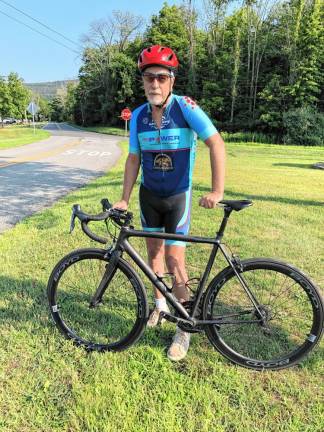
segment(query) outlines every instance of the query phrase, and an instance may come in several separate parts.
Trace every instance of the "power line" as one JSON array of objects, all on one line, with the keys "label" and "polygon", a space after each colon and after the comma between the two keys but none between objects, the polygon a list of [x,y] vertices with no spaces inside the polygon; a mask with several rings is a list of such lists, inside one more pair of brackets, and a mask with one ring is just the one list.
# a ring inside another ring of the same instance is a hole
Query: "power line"
[{"label": "power line", "polygon": [[[21,24],[35,32],[41,35],[58,44],[79,55],[80,53],[66,45],[59,41],[37,30],[25,23],[15,18],[0,10],[0,13],[17,22],[20,24]],[[1,1],[3,0],[0,0]]]},{"label": "power line", "polygon": [[55,33],[76,46],[80,49],[81,48],[79,44],[78,44],[61,33],[53,29],[47,25],[38,20],[34,18],[30,15],[21,10],[7,2],[3,0],[0,0],[3,3],[22,14],[39,24],[45,28]]}]

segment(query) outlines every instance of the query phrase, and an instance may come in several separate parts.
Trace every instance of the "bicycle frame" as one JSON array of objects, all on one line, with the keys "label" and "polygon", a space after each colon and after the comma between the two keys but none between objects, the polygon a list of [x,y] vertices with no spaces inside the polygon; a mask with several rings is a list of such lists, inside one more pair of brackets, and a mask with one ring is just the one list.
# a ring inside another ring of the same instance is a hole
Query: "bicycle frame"
[{"label": "bicycle frame", "polygon": [[[165,314],[165,317],[171,321],[182,321],[190,324],[194,326],[224,323],[230,324],[232,321],[226,322],[221,318],[212,320],[198,320],[194,318],[203,294],[206,284],[219,249],[228,263],[232,268],[262,321],[262,313],[259,308],[259,304],[257,300],[249,289],[243,278],[239,273],[240,269],[236,258],[229,255],[224,246],[221,242],[230,214],[232,210],[225,209],[225,214],[215,238],[210,238],[160,232],[148,232],[134,229],[131,227],[125,226],[121,227],[120,233],[114,246],[110,247],[107,252],[110,257],[110,261],[102,281],[99,286],[91,302],[91,306],[96,306],[101,300],[104,291],[115,272],[119,259],[124,251],[135,262],[152,283],[178,312],[181,318],[175,317],[170,314]],[[153,238],[167,240],[176,240],[184,242],[193,243],[208,244],[213,245],[207,264],[202,277],[199,283],[196,296],[191,315],[187,311],[174,295],[160,276],[156,275],[140,255],[131,245],[128,240],[130,237],[141,238]],[[261,322],[259,320],[252,322]]]}]

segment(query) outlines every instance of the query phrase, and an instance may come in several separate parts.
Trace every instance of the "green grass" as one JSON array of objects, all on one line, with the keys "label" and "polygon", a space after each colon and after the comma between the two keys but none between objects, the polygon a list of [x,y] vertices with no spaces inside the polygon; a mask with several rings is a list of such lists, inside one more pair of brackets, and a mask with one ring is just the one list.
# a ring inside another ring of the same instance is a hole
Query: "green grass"
[{"label": "green grass", "polygon": [[[99,200],[107,196],[112,201],[119,199],[123,180],[124,158],[110,173],[62,199],[52,207],[27,219],[0,237],[0,431],[56,431],[143,431],[288,432],[319,432],[323,430],[323,345],[318,347],[300,366],[283,371],[258,373],[232,365],[212,348],[203,335],[194,335],[187,358],[179,364],[170,363],[166,357],[166,348],[170,342],[175,328],[170,324],[160,329],[148,329],[137,345],[122,353],[88,354],[62,337],[52,323],[47,309],[46,286],[51,269],[62,256],[77,247],[85,247],[95,244],[83,236],[78,225],[72,236],[67,234],[72,203],[81,203],[85,211],[100,212]],[[228,144],[226,198],[252,198],[254,206],[231,216],[225,242],[242,257],[259,256],[280,257],[303,269],[320,287],[324,284],[323,265],[323,171],[310,168],[313,163],[324,159],[324,149],[264,145]],[[191,232],[198,235],[213,235],[221,218],[221,210],[206,210],[198,207],[199,196],[209,190],[209,161],[207,149],[202,145],[198,150],[195,176]],[[190,277],[199,276],[210,248],[189,246],[187,252]],[[135,224],[139,225],[136,187],[130,207],[137,216]]]},{"label": "green grass", "polygon": [[26,126],[17,125],[13,126],[6,126],[3,128],[0,127],[0,149],[6,149],[20,146],[28,144],[42,140],[48,138],[50,135],[50,133],[44,130],[36,128],[34,134],[34,130],[32,126]]}]

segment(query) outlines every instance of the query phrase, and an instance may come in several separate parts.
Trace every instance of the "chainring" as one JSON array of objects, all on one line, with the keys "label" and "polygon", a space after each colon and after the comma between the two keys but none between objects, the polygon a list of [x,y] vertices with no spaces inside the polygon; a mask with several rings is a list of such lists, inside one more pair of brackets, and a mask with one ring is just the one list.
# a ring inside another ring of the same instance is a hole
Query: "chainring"
[{"label": "chainring", "polygon": [[[184,323],[180,321],[177,325],[180,329],[188,333],[200,333],[204,331],[202,326],[196,326],[194,327],[189,324]],[[182,305],[191,316],[191,314],[192,309],[194,302],[194,300],[188,300],[190,301],[183,302]],[[200,304],[198,308],[198,312],[197,316],[201,319],[200,317],[201,313]],[[179,316],[179,315],[177,311],[175,311],[175,316]]]}]

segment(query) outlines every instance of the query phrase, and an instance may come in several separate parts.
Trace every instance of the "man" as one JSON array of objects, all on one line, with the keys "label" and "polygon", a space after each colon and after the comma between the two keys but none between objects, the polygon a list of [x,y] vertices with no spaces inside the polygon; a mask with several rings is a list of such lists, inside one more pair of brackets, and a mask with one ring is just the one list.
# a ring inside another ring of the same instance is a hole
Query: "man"
[{"label": "man", "polygon": [[[178,63],[176,55],[171,48],[155,45],[142,51],[138,60],[138,66],[142,76],[145,93],[148,102],[136,109],[133,113],[130,126],[130,146],[125,168],[123,192],[122,199],[114,204],[114,208],[127,209],[132,189],[141,165],[142,175],[139,195],[143,230],[151,231],[164,231],[170,233],[188,234],[190,221],[191,187],[197,135],[209,146],[212,176],[212,191],[200,199],[200,206],[211,209],[222,199],[224,188],[225,155],[224,142],[208,117],[190,98],[172,94]],[[146,240],[149,264],[156,274],[161,275],[165,274],[165,263],[168,271],[175,276],[174,293],[181,302],[189,300],[189,294],[185,284],[188,279],[185,267],[185,243],[176,241],[164,241],[160,239],[149,238]],[[189,347],[190,335],[178,328],[168,351],[168,357],[175,361],[184,359]],[[160,312],[169,310],[164,297],[155,289],[155,300],[156,306],[148,321],[148,327],[157,325]]]}]

